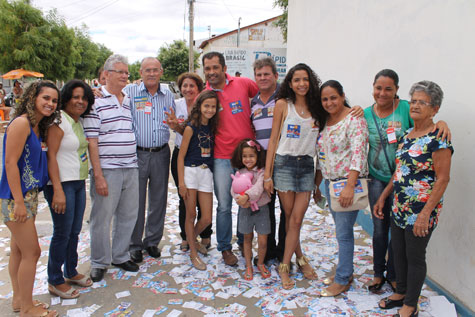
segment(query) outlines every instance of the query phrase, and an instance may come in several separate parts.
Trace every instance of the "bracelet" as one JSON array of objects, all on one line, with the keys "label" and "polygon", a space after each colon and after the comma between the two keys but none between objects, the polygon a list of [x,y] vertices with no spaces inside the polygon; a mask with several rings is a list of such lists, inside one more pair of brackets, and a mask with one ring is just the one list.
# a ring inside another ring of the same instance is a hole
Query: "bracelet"
[{"label": "bracelet", "polygon": [[271,176],[270,178],[268,178],[263,180],[264,182],[268,182],[272,180]]}]

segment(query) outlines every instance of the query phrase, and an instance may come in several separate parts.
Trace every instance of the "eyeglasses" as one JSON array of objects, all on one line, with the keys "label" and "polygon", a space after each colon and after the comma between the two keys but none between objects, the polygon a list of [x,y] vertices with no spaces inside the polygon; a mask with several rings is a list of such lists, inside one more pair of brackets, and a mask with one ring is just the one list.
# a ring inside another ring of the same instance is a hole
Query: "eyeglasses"
[{"label": "eyeglasses", "polygon": [[120,75],[127,75],[125,76],[130,77],[130,73],[127,71],[110,70],[109,70],[107,71],[112,72],[114,72],[119,74]]},{"label": "eyeglasses", "polygon": [[412,105],[416,105],[418,104],[422,106],[428,106],[432,104],[423,100],[410,100],[409,104],[410,103]]},{"label": "eyeglasses", "polygon": [[154,73],[158,73],[162,70],[159,68],[153,68],[151,69],[146,69],[145,68],[144,73],[149,74]]}]

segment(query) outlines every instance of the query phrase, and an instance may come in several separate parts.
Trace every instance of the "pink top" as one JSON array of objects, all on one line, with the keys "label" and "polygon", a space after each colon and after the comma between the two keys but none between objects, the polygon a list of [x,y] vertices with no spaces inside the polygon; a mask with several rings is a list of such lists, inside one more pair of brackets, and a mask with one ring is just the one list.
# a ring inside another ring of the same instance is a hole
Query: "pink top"
[{"label": "pink top", "polygon": [[[267,204],[270,202],[270,198],[268,194],[264,190],[263,184],[264,176],[264,168],[258,170],[255,166],[250,172],[247,168],[243,168],[239,170],[240,174],[248,173],[252,173],[253,177],[252,182],[253,186],[244,192],[249,196],[249,202],[253,201],[257,201],[257,204],[259,207]],[[237,197],[240,193],[234,193],[231,187],[231,194],[233,198]]]},{"label": "pink top", "polygon": [[211,87],[207,81],[206,85],[206,89],[213,90],[217,93],[220,102],[219,117],[219,121],[217,133],[215,137],[214,158],[225,159],[230,159],[235,148],[240,141],[245,138],[255,138],[250,119],[251,114],[250,105],[250,98],[254,97],[259,92],[256,83],[250,79],[245,77],[232,77],[226,73],[226,84],[223,90],[217,90]]}]

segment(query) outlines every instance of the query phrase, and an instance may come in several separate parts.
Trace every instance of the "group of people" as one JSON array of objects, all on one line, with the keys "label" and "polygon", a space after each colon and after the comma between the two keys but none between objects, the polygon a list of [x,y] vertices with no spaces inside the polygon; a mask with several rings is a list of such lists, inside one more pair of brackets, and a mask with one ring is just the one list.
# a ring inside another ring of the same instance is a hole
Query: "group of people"
[{"label": "group of people", "polygon": [[[325,195],[334,221],[339,248],[336,274],[323,280],[327,287],[321,291],[321,296],[336,296],[348,290],[353,280],[354,225],[358,211],[351,208],[362,180],[369,178],[369,199],[373,215],[374,279],[367,288],[375,293],[389,280],[395,293],[378,304],[383,310],[401,306],[399,316],[417,316],[417,302],[426,273],[425,251],[442,207],[442,197],[449,180],[452,149],[449,129],[444,122],[432,122],[442,103],[443,93],[439,86],[431,81],[420,81],[411,87],[409,103],[398,98],[398,75],[392,70],[383,70],[376,75],[373,85],[374,104],[363,111],[359,106],[350,108],[341,84],[333,79],[323,83],[310,67],[301,63],[291,68],[280,86],[275,62],[270,58],[255,60],[254,67],[255,80],[227,75],[224,55],[211,51],[201,58],[207,85],[194,73],[184,73],[177,80],[183,98],[175,101],[171,92],[159,86],[163,68],[156,58],[145,58],[140,65],[141,84],[126,84],[129,76],[127,59],[120,55],[111,55],[104,64],[105,85],[93,90],[81,80],[71,80],[60,91],[49,81],[33,82],[25,91],[5,134],[0,194],[3,218],[12,235],[9,268],[13,290],[13,309],[27,316],[57,316],[56,311],[48,311],[48,305],[31,299],[36,266],[40,251],[34,223],[39,191],[43,189],[51,211],[54,227],[48,262],[48,291],[63,298],[76,298],[80,294],[71,284],[87,287],[103,279],[105,271],[110,264],[128,271],[138,271],[144,250],[155,259],[161,255],[158,247],[163,235],[166,209],[170,160],[172,174],[179,193],[179,220],[182,242],[179,249],[189,253],[192,267],[206,271],[207,265],[198,254],[206,255],[211,244],[213,191],[218,201],[216,213],[216,240],[225,264],[235,266],[238,261],[231,244],[233,229],[231,210],[233,199],[239,206],[237,229],[238,244],[246,261],[245,280],[253,280],[255,264],[262,278],[269,278],[268,259],[279,259],[278,272],[284,289],[292,289],[296,283],[291,277],[291,259],[295,253],[297,267],[308,280],[319,278],[300,247],[300,229],[312,195],[317,202],[323,200],[319,185],[324,180]],[[89,176],[92,206],[90,220],[91,250],[90,276],[77,272],[77,246],[86,203],[85,179]],[[243,191],[235,193],[232,176],[247,175],[250,185]],[[281,208],[278,243],[276,237],[275,202],[278,196]],[[337,199],[330,197],[334,182],[344,180]],[[258,238],[258,253],[253,262],[252,241],[255,230]],[[169,146],[170,128],[177,132],[172,156]],[[148,214],[144,215],[148,196]],[[392,240],[389,244],[389,227]]]}]

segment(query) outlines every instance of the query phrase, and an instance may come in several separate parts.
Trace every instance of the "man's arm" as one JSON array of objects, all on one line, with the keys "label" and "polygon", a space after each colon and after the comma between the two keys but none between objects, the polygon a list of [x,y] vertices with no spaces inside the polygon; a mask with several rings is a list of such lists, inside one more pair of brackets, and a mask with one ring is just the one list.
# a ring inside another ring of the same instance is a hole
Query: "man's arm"
[{"label": "man's arm", "polygon": [[108,196],[108,186],[106,181],[103,175],[102,169],[100,163],[99,155],[98,140],[97,138],[88,138],[89,144],[88,148],[89,152],[89,157],[93,170],[93,174],[95,185],[95,189],[98,194],[102,196]]}]

